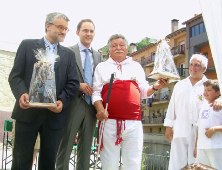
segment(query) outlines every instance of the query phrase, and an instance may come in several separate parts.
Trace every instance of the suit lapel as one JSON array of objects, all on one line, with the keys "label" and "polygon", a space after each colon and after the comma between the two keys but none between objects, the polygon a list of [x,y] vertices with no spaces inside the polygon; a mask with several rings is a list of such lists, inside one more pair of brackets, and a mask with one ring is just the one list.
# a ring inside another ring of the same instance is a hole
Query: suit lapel
[{"label": "suit lapel", "polygon": [[83,80],[84,80],[84,76],[82,64],[80,53],[78,45],[76,45],[70,48],[74,51],[76,58],[77,66],[81,74]]},{"label": "suit lapel", "polygon": [[54,65],[54,68],[57,69],[61,62],[60,62],[62,58],[60,57],[63,56],[64,56],[64,49],[59,45],[61,44],[58,44],[57,49],[57,53],[59,57],[56,61]]},{"label": "suit lapel", "polygon": [[36,45],[36,49],[44,49],[45,50],[46,49],[44,41],[44,38],[40,39],[39,41],[37,41]]},{"label": "suit lapel", "polygon": [[[84,76],[82,63],[80,53],[78,44],[75,45],[69,48],[74,51],[76,58],[77,66],[79,70],[83,80],[84,80]],[[92,49],[92,54],[94,66],[93,70],[93,74],[94,74],[95,68],[100,61],[99,58],[100,58],[96,52],[96,51]]]},{"label": "suit lapel", "polygon": [[98,57],[96,52],[94,51],[96,50],[92,50],[93,61],[94,65],[93,72],[95,71],[95,68],[99,62],[98,59],[100,57]]}]

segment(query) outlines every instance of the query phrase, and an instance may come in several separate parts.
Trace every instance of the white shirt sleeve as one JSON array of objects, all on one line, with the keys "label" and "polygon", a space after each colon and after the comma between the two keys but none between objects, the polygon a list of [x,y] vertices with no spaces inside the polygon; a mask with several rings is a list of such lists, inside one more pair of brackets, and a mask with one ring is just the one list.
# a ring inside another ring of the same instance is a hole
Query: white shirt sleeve
[{"label": "white shirt sleeve", "polygon": [[146,82],[146,76],[144,71],[141,65],[140,64],[136,70],[134,70],[138,73],[137,75],[138,83],[141,93],[141,99],[144,99],[149,97],[148,95],[147,97],[147,92],[149,88],[149,84],[147,80]]},{"label": "white shirt sleeve", "polygon": [[101,100],[102,100],[101,93],[103,87],[103,83],[102,78],[100,74],[99,68],[100,68],[98,64],[97,67],[95,69],[93,80],[93,91],[94,89],[92,96],[92,103],[94,104],[96,101]]},{"label": "white shirt sleeve", "polygon": [[174,122],[175,118],[175,92],[176,88],[174,87],[173,93],[172,93],[170,101],[168,107],[165,119],[164,120],[164,126],[173,127]]}]

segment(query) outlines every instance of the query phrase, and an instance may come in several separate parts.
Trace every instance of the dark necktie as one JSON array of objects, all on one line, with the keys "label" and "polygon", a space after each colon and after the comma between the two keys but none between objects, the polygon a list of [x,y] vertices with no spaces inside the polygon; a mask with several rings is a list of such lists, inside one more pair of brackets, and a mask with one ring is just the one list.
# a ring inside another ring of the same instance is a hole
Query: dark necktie
[{"label": "dark necktie", "polygon": [[[85,83],[90,84],[88,85],[92,86],[92,66],[90,58],[89,51],[88,49],[84,49],[85,55],[84,71],[84,79]],[[91,102],[91,96],[89,96],[85,95],[85,100],[89,105]]]}]

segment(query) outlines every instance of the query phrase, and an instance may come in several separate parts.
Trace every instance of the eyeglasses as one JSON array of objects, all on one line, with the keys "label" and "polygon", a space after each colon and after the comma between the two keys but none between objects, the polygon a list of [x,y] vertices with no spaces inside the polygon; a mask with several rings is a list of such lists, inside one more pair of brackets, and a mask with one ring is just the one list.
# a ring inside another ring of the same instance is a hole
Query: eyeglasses
[{"label": "eyeglasses", "polygon": [[51,23],[49,23],[55,26],[59,29],[60,32],[63,32],[65,30],[67,33],[69,30],[69,28],[67,27],[62,26],[64,25],[58,25]]}]

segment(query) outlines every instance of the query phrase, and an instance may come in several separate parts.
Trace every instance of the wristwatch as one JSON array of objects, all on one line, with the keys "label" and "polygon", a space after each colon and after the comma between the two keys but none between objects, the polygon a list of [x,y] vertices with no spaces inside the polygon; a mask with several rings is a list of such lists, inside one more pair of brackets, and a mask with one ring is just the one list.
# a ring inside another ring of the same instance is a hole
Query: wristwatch
[{"label": "wristwatch", "polygon": [[154,91],[158,91],[159,90],[155,88],[153,84],[152,87],[152,88]]}]

